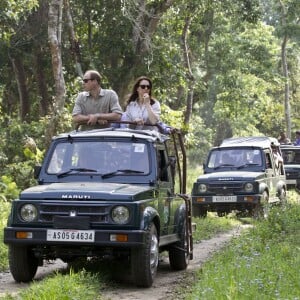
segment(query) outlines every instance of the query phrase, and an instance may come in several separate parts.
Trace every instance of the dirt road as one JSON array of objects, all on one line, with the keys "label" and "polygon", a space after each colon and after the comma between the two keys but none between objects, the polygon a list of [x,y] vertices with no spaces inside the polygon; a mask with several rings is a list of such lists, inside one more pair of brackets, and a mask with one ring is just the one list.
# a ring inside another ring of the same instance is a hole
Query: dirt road
[{"label": "dirt road", "polygon": [[[138,300],[142,299],[153,300],[178,300],[183,298],[179,295],[176,295],[174,287],[189,275],[192,278],[193,271],[201,267],[202,263],[209,259],[213,253],[219,250],[233,237],[239,235],[242,230],[248,227],[247,225],[242,225],[227,233],[220,234],[209,240],[202,240],[200,243],[194,244],[194,258],[190,263],[187,270],[183,271],[172,271],[170,268],[167,257],[163,257],[160,263],[157,275],[153,287],[145,289],[136,287],[129,282],[123,282],[117,285],[115,283],[112,288],[107,287],[102,293],[105,300]],[[23,289],[29,286],[29,284],[18,284],[14,282],[9,271],[5,273],[0,273],[0,297],[6,293],[15,294],[21,289]],[[51,263],[39,268],[34,281],[42,280],[47,275],[57,270],[66,268],[66,265],[60,261],[53,263]]]}]

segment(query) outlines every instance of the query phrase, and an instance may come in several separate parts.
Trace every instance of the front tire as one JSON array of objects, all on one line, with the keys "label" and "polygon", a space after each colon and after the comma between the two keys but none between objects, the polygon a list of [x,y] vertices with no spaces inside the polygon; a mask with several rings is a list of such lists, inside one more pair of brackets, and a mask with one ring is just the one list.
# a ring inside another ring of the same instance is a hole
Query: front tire
[{"label": "front tire", "polygon": [[193,217],[195,217],[206,218],[207,216],[207,210],[205,209],[203,209],[198,206],[193,206]]},{"label": "front tire", "polygon": [[159,247],[157,231],[156,227],[152,222],[148,228],[145,241],[145,245],[143,247],[137,248],[132,249],[131,254],[131,269],[134,282],[137,286],[142,287],[151,287],[157,272],[158,263],[159,259]]},{"label": "front tire", "polygon": [[36,273],[38,266],[38,260],[35,256],[31,248],[27,246],[21,246],[9,245],[9,263],[10,271],[13,277],[16,282],[30,282],[34,277]]},{"label": "front tire", "polygon": [[280,192],[279,198],[280,200],[280,204],[284,204],[283,205],[287,203],[287,193],[285,189],[283,187]]}]

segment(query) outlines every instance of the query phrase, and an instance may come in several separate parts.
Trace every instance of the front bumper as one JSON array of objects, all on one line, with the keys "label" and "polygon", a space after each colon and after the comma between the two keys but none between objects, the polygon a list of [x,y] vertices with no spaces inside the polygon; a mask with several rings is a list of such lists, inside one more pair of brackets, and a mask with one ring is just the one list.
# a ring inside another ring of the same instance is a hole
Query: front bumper
[{"label": "front bumper", "polygon": [[259,203],[261,199],[261,195],[257,194],[253,194],[255,195],[245,195],[223,196],[208,196],[198,195],[192,196],[192,202],[193,206],[197,206],[201,207],[212,208],[229,207],[233,209],[248,208],[250,208],[254,206]]},{"label": "front bumper", "polygon": [[286,185],[288,189],[298,188],[299,190],[300,186],[300,179],[296,178],[298,179],[286,179]]},{"label": "front bumper", "polygon": [[[4,244],[25,245],[29,245],[33,246],[38,245],[53,246],[57,245],[62,246],[74,246],[115,247],[122,247],[126,248],[131,247],[137,247],[142,246],[145,242],[146,232],[142,230],[94,230],[94,242],[78,241],[51,241],[47,240],[47,228],[35,228],[13,227],[6,227],[4,230]],[[116,236],[123,237],[123,241],[116,240]],[[21,236],[21,238],[17,238],[17,236]]]}]

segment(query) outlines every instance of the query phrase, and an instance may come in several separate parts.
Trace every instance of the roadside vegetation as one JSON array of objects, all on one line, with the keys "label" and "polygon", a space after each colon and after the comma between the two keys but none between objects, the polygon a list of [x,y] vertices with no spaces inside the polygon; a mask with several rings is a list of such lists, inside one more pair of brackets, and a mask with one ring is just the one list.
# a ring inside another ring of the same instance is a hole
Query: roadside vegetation
[{"label": "roadside vegetation", "polygon": [[222,251],[217,253],[196,272],[195,280],[193,286],[189,288],[190,294],[186,295],[184,299],[190,300],[201,299],[300,299],[300,285],[299,276],[300,254],[300,209],[299,200],[296,199],[297,195],[293,194],[292,199],[286,207],[275,207],[271,212],[268,220],[256,222],[254,227],[243,234],[241,237],[233,239]]},{"label": "roadside vegetation", "polygon": [[7,270],[8,266],[7,251],[7,246],[3,244],[3,229],[6,225],[8,215],[10,206],[10,203],[6,201],[2,200],[0,200],[0,245],[0,271],[2,271]]}]

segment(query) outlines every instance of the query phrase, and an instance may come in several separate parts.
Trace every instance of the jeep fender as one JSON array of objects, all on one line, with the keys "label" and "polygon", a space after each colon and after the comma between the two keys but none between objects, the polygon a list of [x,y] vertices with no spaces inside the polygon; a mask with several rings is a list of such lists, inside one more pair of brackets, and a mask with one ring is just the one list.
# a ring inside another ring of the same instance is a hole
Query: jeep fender
[{"label": "jeep fender", "polygon": [[152,221],[155,225],[159,234],[160,230],[160,219],[157,210],[152,207],[146,207],[146,209],[144,210],[141,222],[140,228],[143,230],[147,230],[151,223]]},{"label": "jeep fender", "polygon": [[184,224],[186,217],[186,208],[185,204],[182,204],[177,210],[175,214],[174,222],[175,228],[175,233],[181,234],[184,226]]},{"label": "jeep fender", "polygon": [[259,194],[262,195],[264,191],[267,191],[268,195],[269,193],[269,189],[267,184],[263,182],[259,184]]}]

